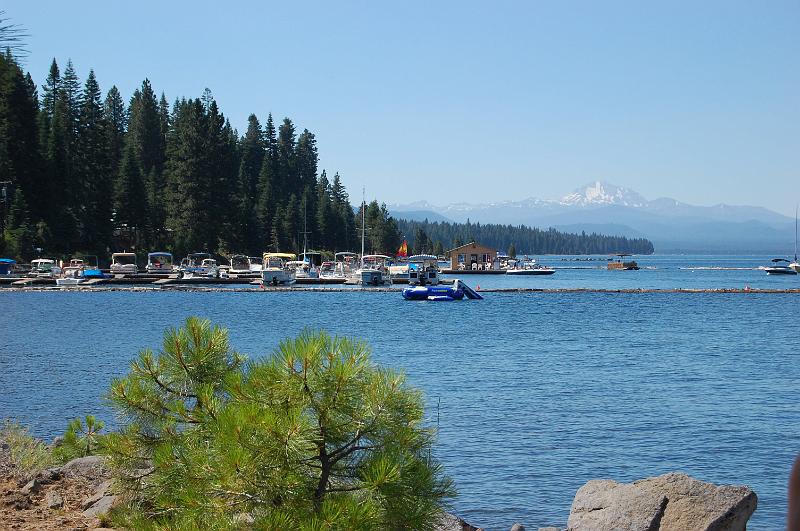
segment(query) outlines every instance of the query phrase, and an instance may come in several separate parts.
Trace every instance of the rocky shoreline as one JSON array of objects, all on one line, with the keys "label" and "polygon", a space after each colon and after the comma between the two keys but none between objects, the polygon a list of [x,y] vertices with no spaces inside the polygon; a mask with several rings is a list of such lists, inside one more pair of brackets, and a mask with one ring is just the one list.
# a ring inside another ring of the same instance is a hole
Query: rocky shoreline
[{"label": "rocky shoreline", "polygon": [[[620,483],[610,480],[590,480],[577,491],[567,521],[567,527],[527,527],[519,522],[510,527],[511,531],[537,530],[542,531],[745,531],[747,522],[757,507],[757,494],[745,486],[716,485],[700,481],[682,473],[669,473],[629,483]],[[0,441],[0,528],[19,531],[106,529],[108,511],[120,501],[115,493],[111,473],[100,456],[80,457],[60,466],[26,474],[16,469],[9,455],[9,448],[5,441]],[[452,514],[444,514],[435,531],[483,531],[477,527]]]}]

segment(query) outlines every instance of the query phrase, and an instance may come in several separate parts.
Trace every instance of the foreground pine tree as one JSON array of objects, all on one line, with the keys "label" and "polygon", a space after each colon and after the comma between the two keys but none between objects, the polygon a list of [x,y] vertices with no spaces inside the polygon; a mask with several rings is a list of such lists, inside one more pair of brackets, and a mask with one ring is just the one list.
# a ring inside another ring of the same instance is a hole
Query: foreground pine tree
[{"label": "foreground pine tree", "polygon": [[423,402],[420,392],[408,386],[399,373],[374,366],[366,343],[309,331],[282,343],[269,358],[244,364],[242,356],[230,350],[226,331],[191,317],[182,329],[166,331],[162,352],[142,351],[128,376],[113,383],[110,398],[126,421],[126,427],[105,439],[106,448],[132,499],[121,516],[127,527],[198,528],[222,528],[250,527],[260,529],[432,529],[447,498],[453,495],[452,484],[431,456],[432,431],[423,427]]}]

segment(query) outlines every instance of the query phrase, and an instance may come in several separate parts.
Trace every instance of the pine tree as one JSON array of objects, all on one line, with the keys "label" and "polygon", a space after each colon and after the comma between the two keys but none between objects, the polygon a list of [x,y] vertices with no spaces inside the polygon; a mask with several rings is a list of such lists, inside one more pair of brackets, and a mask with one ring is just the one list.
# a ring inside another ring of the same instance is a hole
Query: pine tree
[{"label": "pine tree", "polygon": [[143,178],[135,148],[132,142],[127,141],[125,145],[119,171],[119,175],[116,184],[114,205],[115,209],[114,218],[116,228],[127,247],[141,247],[143,237],[142,233],[148,211],[146,186]]},{"label": "pine tree", "polygon": [[[251,362],[243,370],[244,358],[230,348],[227,331],[195,318],[188,318],[183,328],[166,331],[161,352],[142,351],[127,377],[113,381],[109,397],[126,424],[119,433],[106,435],[105,445],[129,503],[118,511],[126,528],[233,528],[236,515],[245,512],[253,516],[253,529],[433,529],[442,514],[444,500],[454,495],[453,485],[431,453],[435,432],[424,427],[424,405],[421,393],[407,384],[400,373],[374,365],[365,342],[308,331],[282,343],[269,358]],[[140,474],[144,462],[151,468],[147,475]]]},{"label": "pine tree", "polygon": [[110,173],[114,176],[118,175],[124,146],[124,138],[127,127],[127,115],[122,97],[116,86],[112,86],[109,90],[105,99],[103,113],[107,123],[106,132],[106,149]]},{"label": "pine tree", "polygon": [[18,189],[14,194],[10,209],[5,220],[2,236],[6,253],[20,260],[28,260],[32,258],[33,254],[34,240],[35,234],[30,222],[26,199],[22,190]]},{"label": "pine tree", "polygon": [[[38,100],[35,87],[29,77],[24,75],[21,69],[12,56],[8,52],[4,55],[0,54],[0,182],[10,183],[24,192],[25,197],[32,198],[31,215],[33,219],[40,219],[44,209],[42,205],[42,175],[43,163],[40,152],[37,126]],[[2,232],[2,222],[0,218],[0,232]]]},{"label": "pine tree", "polygon": [[263,132],[256,116],[252,113],[248,119],[248,128],[241,142],[240,153],[240,163],[238,175],[238,205],[236,211],[238,215],[236,230],[242,235],[243,248],[249,254],[257,252],[261,249],[259,220],[257,216],[257,210],[259,179],[266,151]]},{"label": "pine tree", "polygon": [[147,213],[148,227],[144,235],[144,240],[147,244],[152,245],[165,224],[166,210],[163,175],[165,159],[165,149],[162,131],[162,121],[156,96],[148,79],[144,79],[141,89],[136,89],[129,105],[128,141],[131,142],[140,168],[145,178],[149,209]]}]

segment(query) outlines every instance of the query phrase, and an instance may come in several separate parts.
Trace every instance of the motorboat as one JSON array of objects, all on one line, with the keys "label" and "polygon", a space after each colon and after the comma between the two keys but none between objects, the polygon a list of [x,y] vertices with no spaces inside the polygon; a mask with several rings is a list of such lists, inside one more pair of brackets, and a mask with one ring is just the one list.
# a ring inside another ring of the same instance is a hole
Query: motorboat
[{"label": "motorboat", "polygon": [[295,284],[295,271],[288,266],[286,262],[295,261],[296,254],[286,253],[264,253],[263,257],[262,278],[262,285],[281,286],[289,286]]},{"label": "motorboat", "polygon": [[16,265],[16,261],[12,259],[8,258],[0,258],[0,276],[10,276]]},{"label": "motorboat", "polygon": [[771,260],[773,265],[763,267],[763,270],[769,275],[796,275],[799,273],[790,266],[789,260],[781,258],[775,258]]},{"label": "motorboat", "polygon": [[439,284],[440,280],[438,264],[438,258],[434,255],[419,254],[421,255],[413,255],[408,258],[409,277],[408,278],[409,285],[418,285],[423,286],[428,285],[435,286]]},{"label": "motorboat", "polygon": [[551,275],[555,273],[555,269],[540,264],[534,259],[527,259],[526,256],[524,260],[508,259],[507,262],[509,266],[505,273],[508,275]]},{"label": "motorboat", "polygon": [[432,286],[432,285],[420,286],[422,285],[405,287],[401,292],[404,299],[418,301],[450,301],[461,300],[465,297],[469,299],[478,300],[484,299],[482,296],[459,279],[456,279],[452,286]]},{"label": "motorboat", "polygon": [[192,278],[197,277],[218,278],[220,275],[220,271],[216,261],[209,253],[190,253],[186,258],[182,259],[178,271],[179,278]]},{"label": "motorboat", "polygon": [[327,270],[323,266],[320,275],[321,279],[322,278],[349,279],[358,268],[358,254],[351,252],[339,252],[334,255],[333,271]]},{"label": "motorboat", "polygon": [[391,277],[393,282],[408,282],[410,277],[411,264],[405,261],[404,261],[387,266]]},{"label": "motorboat", "polygon": [[123,252],[112,254],[110,270],[112,274],[134,275],[138,273],[138,267],[136,263],[136,257],[135,253]]},{"label": "motorboat", "polygon": [[304,279],[319,278],[319,274],[309,261],[303,260],[292,260],[286,262],[286,266],[293,270],[294,272],[295,279]]},{"label": "motorboat", "polygon": [[231,256],[228,272],[239,276],[260,275],[262,267],[262,259],[257,257],[252,257],[240,254]]},{"label": "motorboat", "polygon": [[61,275],[55,279],[57,286],[76,286],[84,282],[85,282],[83,264],[79,265],[70,265],[63,268]]},{"label": "motorboat", "polygon": [[617,254],[616,256],[617,258],[607,264],[607,270],[638,270],[640,269],[636,261],[631,260],[627,261],[623,260],[627,257],[632,256],[629,254]]},{"label": "motorboat", "polygon": [[391,260],[391,257],[384,255],[364,255],[361,260],[361,267],[353,274],[351,278],[353,282],[362,286],[384,286],[392,284],[392,280],[386,263]]},{"label": "motorboat", "polygon": [[150,274],[163,273],[171,273],[174,268],[174,259],[172,254],[168,252],[150,252],[147,258],[146,272]]},{"label": "motorboat", "polygon": [[31,269],[28,275],[35,278],[58,278],[61,274],[61,269],[53,259],[35,259],[31,261]]}]

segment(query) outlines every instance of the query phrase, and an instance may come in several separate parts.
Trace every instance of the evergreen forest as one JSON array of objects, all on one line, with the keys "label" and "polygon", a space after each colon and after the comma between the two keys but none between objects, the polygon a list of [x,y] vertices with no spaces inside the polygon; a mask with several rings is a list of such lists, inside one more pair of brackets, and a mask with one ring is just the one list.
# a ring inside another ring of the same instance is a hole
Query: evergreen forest
[{"label": "evergreen forest", "polygon": [[399,230],[406,235],[415,252],[441,255],[445,250],[475,241],[502,251],[508,251],[508,255],[525,254],[533,255],[548,254],[581,255],[590,254],[650,254],[654,252],[653,244],[648,239],[631,239],[621,236],[610,236],[583,232],[579,234],[561,232],[551,228],[545,230],[519,225],[519,226],[495,224],[437,222],[401,220],[397,222]]}]

